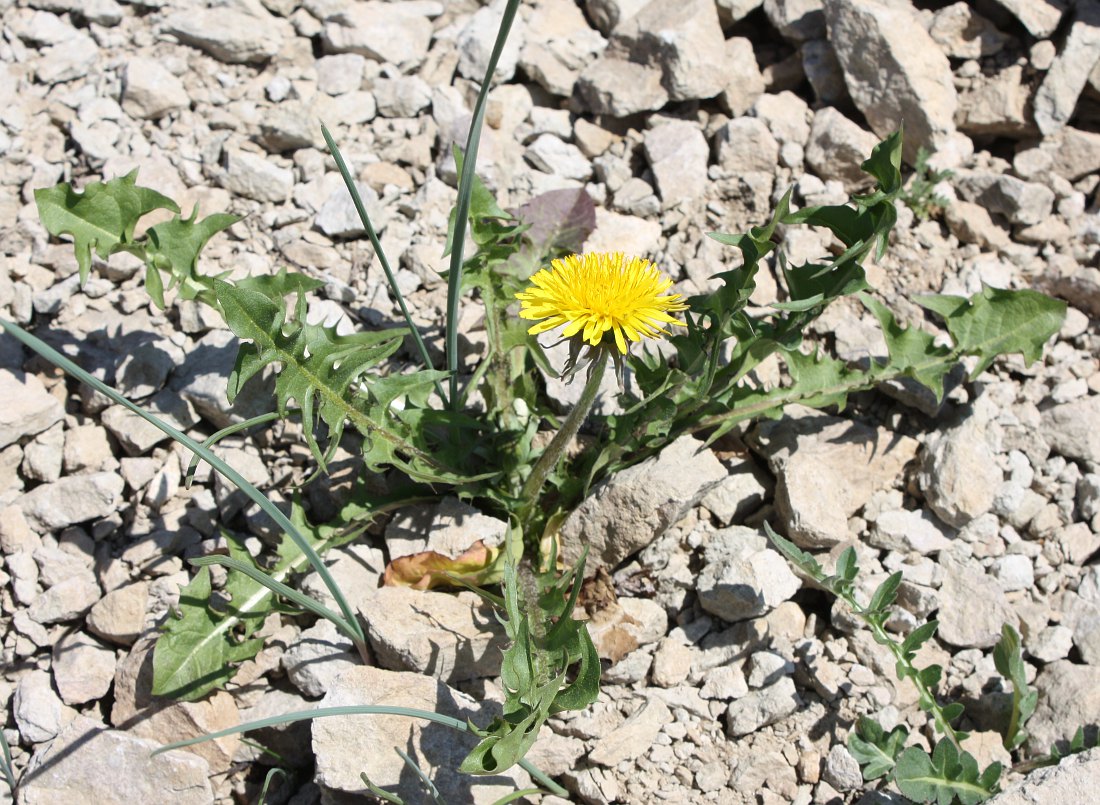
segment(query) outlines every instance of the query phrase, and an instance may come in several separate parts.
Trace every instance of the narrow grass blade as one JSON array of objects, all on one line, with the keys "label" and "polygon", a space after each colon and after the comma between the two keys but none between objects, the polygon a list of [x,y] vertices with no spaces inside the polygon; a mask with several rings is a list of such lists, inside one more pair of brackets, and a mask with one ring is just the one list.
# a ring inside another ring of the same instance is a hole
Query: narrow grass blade
[{"label": "narrow grass blade", "polygon": [[[317,718],[353,715],[396,715],[426,720],[446,726],[461,732],[466,732],[470,729],[467,722],[431,711],[388,705],[353,705],[349,706],[325,707],[279,715],[240,724],[221,730],[164,745],[153,751],[154,755],[245,732]],[[568,792],[524,758],[518,764],[542,786],[557,796],[568,797]]]},{"label": "narrow grass blade", "polygon": [[[202,442],[203,446],[209,449],[226,437],[247,429],[255,425],[263,424],[283,417],[277,412],[269,412],[244,421],[232,424],[216,432]],[[201,455],[194,454],[189,463],[184,480],[185,488],[190,488],[193,482],[196,470],[201,460]],[[287,410],[287,416],[300,413],[300,409]]]},{"label": "narrow grass blade", "polygon": [[[418,328],[412,318],[376,232],[370,220],[353,178],[339,149],[326,126],[321,124],[322,134],[336,163],[369,239],[412,336],[419,352],[425,368],[435,369]],[[448,399],[441,384],[436,380],[435,389],[445,404]]]},{"label": "narrow grass blade", "polygon": [[415,762],[406,752],[395,746],[394,750],[419,779],[423,787],[427,793],[437,805],[444,805],[441,799],[440,792],[428,776]]},{"label": "narrow grass blade", "polygon": [[267,574],[247,563],[222,555],[212,555],[192,558],[190,564],[197,567],[212,565],[219,565],[242,573],[276,594],[290,600],[299,607],[331,621],[350,638],[355,639],[355,632],[347,621],[334,612],[310,597],[272,578]]},{"label": "narrow grass blade", "polygon": [[7,740],[2,728],[0,728],[0,751],[2,751],[2,770],[10,791],[14,794],[17,783],[14,772],[10,750]]},{"label": "narrow grass blade", "polygon": [[258,797],[257,802],[261,805],[266,802],[269,789],[276,777],[281,775],[285,781],[287,778],[287,774],[282,768],[271,768],[265,777],[262,789]]},{"label": "narrow grass blade", "polygon": [[542,793],[541,789],[533,788],[523,789],[512,792],[497,800],[493,805],[507,805],[526,796],[536,795]]},{"label": "narrow grass blade", "polygon": [[456,408],[459,400],[458,379],[458,311],[461,292],[464,245],[470,207],[470,201],[487,98],[495,71],[519,6],[519,0],[508,0],[503,13],[495,42],[474,107],[463,160],[462,170],[459,178],[455,220],[449,269],[445,348],[449,378],[449,391],[452,407]]},{"label": "narrow grass blade", "polygon": [[196,441],[141,408],[84,370],[72,361],[20,327],[4,319],[0,319],[0,327],[28,347],[65,371],[141,417],[206,461],[214,469],[231,482],[262,509],[297,545],[324,583],[338,604],[346,622],[352,627],[356,643],[365,645],[366,639],[356,615],[318,554],[283,512],[232,467]]}]

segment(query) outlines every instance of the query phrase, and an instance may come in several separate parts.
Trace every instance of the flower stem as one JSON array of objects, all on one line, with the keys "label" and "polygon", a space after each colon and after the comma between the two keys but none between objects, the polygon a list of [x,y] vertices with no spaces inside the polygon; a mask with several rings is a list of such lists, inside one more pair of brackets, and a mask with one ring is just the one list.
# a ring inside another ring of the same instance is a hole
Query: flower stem
[{"label": "flower stem", "polygon": [[591,409],[596,399],[606,366],[606,355],[598,355],[591,365],[586,382],[580,398],[540,457],[526,481],[521,491],[520,522],[526,524],[547,478],[563,457],[569,444],[576,435]]}]

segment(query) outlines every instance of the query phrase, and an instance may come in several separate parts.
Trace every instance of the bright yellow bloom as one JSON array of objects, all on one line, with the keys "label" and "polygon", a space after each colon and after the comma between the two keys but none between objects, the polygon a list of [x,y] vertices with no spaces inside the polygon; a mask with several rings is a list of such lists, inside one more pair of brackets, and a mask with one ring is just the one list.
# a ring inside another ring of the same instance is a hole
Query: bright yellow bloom
[{"label": "bright yellow bloom", "polygon": [[604,334],[611,330],[620,353],[627,353],[627,339],[635,343],[644,337],[657,338],[670,333],[661,325],[686,325],[668,314],[688,309],[680,294],[665,294],[674,281],[665,277],[647,260],[618,253],[589,253],[553,260],[550,269],[542,269],[531,277],[531,287],[515,295],[522,303],[520,315],[524,319],[542,320],[529,329],[528,333],[537,334],[565,325],[562,336],[569,339],[579,333],[583,341],[597,348]]}]

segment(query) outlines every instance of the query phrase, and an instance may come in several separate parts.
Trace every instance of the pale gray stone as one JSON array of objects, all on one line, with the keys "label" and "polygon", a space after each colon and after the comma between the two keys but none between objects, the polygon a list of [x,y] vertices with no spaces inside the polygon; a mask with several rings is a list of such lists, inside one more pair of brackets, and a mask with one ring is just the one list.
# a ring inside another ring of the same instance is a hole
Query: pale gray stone
[{"label": "pale gray stone", "polygon": [[[295,721],[248,732],[249,737],[265,748],[277,753],[287,766],[299,769],[311,767],[313,763],[311,743],[311,721]],[[297,694],[269,684],[257,702],[240,710],[240,718],[242,723],[280,716],[307,710],[316,704]],[[266,754],[257,749],[252,749],[252,756],[259,761]],[[248,747],[242,746],[237,757],[248,751]]]},{"label": "pale gray stone", "polygon": [[45,543],[34,549],[33,556],[39,567],[39,579],[43,587],[51,587],[62,582],[71,577],[86,573],[92,570],[91,556],[62,550]]},{"label": "pale gray stone", "polygon": [[[459,53],[458,72],[464,77],[479,83],[484,79],[506,4],[498,0],[480,8],[471,15],[459,33],[456,42]],[[493,78],[493,84],[508,82],[514,76],[525,34],[525,26],[522,15],[516,15],[503,48],[499,55]]]},{"label": "pale gray stone", "polygon": [[597,739],[588,755],[588,761],[604,766],[613,767],[624,761],[637,759],[649,751],[663,726],[673,721],[673,715],[669,708],[661,699],[654,697],[648,699],[612,732]]},{"label": "pale gray stone", "polygon": [[[80,286],[78,275],[73,275],[34,295],[33,308],[36,313],[52,315],[58,313]],[[113,141],[102,140],[96,135],[104,131],[98,127],[94,130],[75,122],[71,131],[73,138],[84,152],[94,157],[99,153],[103,159],[113,145]]]},{"label": "pale gray stone", "polygon": [[407,556],[424,551],[434,551],[456,558],[479,540],[492,547],[502,544],[507,528],[506,521],[485,514],[454,497],[448,497],[434,505],[406,507],[396,512],[386,528],[385,538],[391,557]]},{"label": "pale gray stone", "polygon": [[63,465],[65,472],[72,474],[84,472],[109,471],[118,467],[118,462],[115,458],[105,429],[95,424],[77,426],[66,431],[63,452]]},{"label": "pale gray stone", "polygon": [[[571,771],[578,765],[578,760],[587,750],[585,742],[577,738],[560,734],[544,724],[534,745],[529,751],[526,757],[534,766],[550,776],[557,777]],[[545,797],[543,802],[549,805]]]},{"label": "pale gray stone", "polygon": [[606,35],[610,33],[622,22],[628,20],[648,4],[649,0],[585,0],[585,7],[591,19],[599,31]]},{"label": "pale gray stone", "polygon": [[[244,385],[231,405],[227,399],[226,380],[234,366],[239,343],[235,335],[227,330],[214,330],[205,334],[188,352],[183,364],[175,370],[170,386],[184,401],[189,402],[199,414],[219,428],[274,410],[273,381],[269,377],[253,378]],[[188,406],[186,412],[178,410],[176,417],[190,415],[190,421],[185,427],[192,427],[197,421]],[[169,397],[164,403],[172,402]]]},{"label": "pale gray stone", "polygon": [[1073,631],[1065,626],[1060,624],[1043,628],[1037,635],[1025,637],[1025,644],[1028,654],[1041,662],[1050,663],[1067,658],[1073,647]]},{"label": "pale gray stone", "polygon": [[826,28],[824,12],[824,4],[822,0],[764,0],[763,4],[764,10],[771,24],[787,39],[795,43],[801,43],[807,40],[824,38]]},{"label": "pale gray stone", "polygon": [[1043,432],[1053,449],[1060,454],[1068,458],[1078,459],[1100,464],[1100,395],[1092,395],[1083,399],[1055,406],[1043,412],[1042,417]]},{"label": "pale gray stone", "polygon": [[877,547],[904,552],[914,552],[924,555],[934,554],[951,547],[951,536],[931,514],[923,510],[890,510],[876,515],[870,535],[869,542]]},{"label": "pale gray stone", "polygon": [[596,566],[603,564],[612,567],[655,540],[677,521],[711,489],[726,477],[725,469],[701,441],[686,435],[676,440],[658,455],[597,484],[592,493],[567,519],[561,529],[562,549],[568,561],[575,563],[584,545],[589,547],[587,571],[594,574]]},{"label": "pale gray stone", "polygon": [[58,481],[61,474],[65,434],[63,426],[59,423],[39,434],[24,447],[24,454],[21,469],[25,477],[32,480],[48,482]]},{"label": "pale gray stone", "polygon": [[1037,182],[1027,182],[1013,176],[986,171],[960,171],[954,181],[954,185],[964,199],[983,205],[989,212],[1003,215],[1011,224],[1030,225],[1040,223],[1049,218],[1055,199],[1054,192],[1048,187]]},{"label": "pale gray stone", "polygon": [[668,91],[662,86],[662,72],[652,65],[635,63],[624,58],[604,56],[593,62],[582,71],[577,81],[577,90],[580,97],[589,110],[596,114],[607,114],[613,117],[622,117],[639,112],[660,109],[669,101]]},{"label": "pale gray stone", "polygon": [[106,27],[112,27],[118,25],[123,19],[122,7],[114,0],[89,0],[80,6],[80,14],[89,22]]},{"label": "pale gray stone", "polygon": [[235,194],[261,202],[281,203],[289,199],[294,183],[293,171],[279,166],[266,157],[247,151],[233,150],[228,153],[226,178],[224,182],[226,189]]},{"label": "pale gray stone", "polygon": [[1076,181],[1085,176],[1100,171],[1100,133],[1082,130],[1067,126],[1054,134],[1046,136],[1035,146],[1018,151],[1013,162],[1013,168],[1018,175],[1026,180],[1044,181],[1050,172],[1069,180]]},{"label": "pale gray stone", "polygon": [[134,400],[144,398],[157,392],[163,387],[169,375],[184,359],[184,351],[167,338],[144,339],[128,348],[117,369],[114,385],[117,390],[125,396]]},{"label": "pale gray stone", "polygon": [[415,2],[376,2],[371,1],[341,7],[339,12],[326,20],[322,34],[322,40],[327,50],[333,53],[357,53],[372,59],[397,65],[412,67],[422,62],[427,54],[432,35],[432,25],[423,5]]},{"label": "pale gray stone", "polygon": [[795,688],[795,683],[791,677],[785,675],[772,685],[749,693],[731,703],[727,711],[727,729],[731,736],[735,738],[750,734],[791,715],[802,705],[802,701]]},{"label": "pale gray stone", "polygon": [[76,620],[81,617],[99,600],[101,593],[99,586],[91,572],[87,571],[61,581],[36,597],[27,611],[33,621],[46,625]]},{"label": "pale gray stone", "polygon": [[207,9],[197,8],[171,15],[163,22],[163,29],[178,38],[182,43],[198,48],[219,61],[232,64],[241,63],[252,64],[266,62],[278,53],[282,45],[284,27],[262,9],[258,14],[248,14],[227,8]]},{"label": "pale gray stone", "polygon": [[18,502],[29,524],[40,531],[53,531],[72,525],[105,516],[115,511],[119,504],[124,485],[122,478],[113,473],[92,473],[87,475],[67,476],[55,482],[41,485],[24,495]]},{"label": "pale gray stone", "polygon": [[868,158],[879,139],[874,134],[863,129],[832,107],[824,107],[815,113],[806,150],[806,162],[820,178],[827,180],[833,179],[842,182],[849,191],[867,187],[874,179],[860,168],[861,163]]},{"label": "pale gray stone", "polygon": [[1064,626],[1072,631],[1072,641],[1080,653],[1082,659],[1089,665],[1100,665],[1100,602],[1088,599],[1073,593],[1066,593],[1062,606]]},{"label": "pale gray stone", "polygon": [[775,172],[779,162],[779,145],[764,121],[754,117],[739,117],[730,121],[720,128],[716,136],[717,161],[722,168],[734,174],[756,173],[771,174]]},{"label": "pale gray stone", "polygon": [[596,207],[596,229],[584,243],[587,251],[621,251],[624,243],[630,243],[632,252],[640,256],[655,257],[660,248],[662,232],[660,222],[631,215],[623,215],[602,207]]},{"label": "pale gray stone", "polygon": [[954,121],[957,99],[949,61],[907,4],[891,4],[877,0],[824,0],[830,40],[844,72],[850,96],[877,135],[884,137],[905,123],[905,157],[911,163],[919,146],[939,151],[955,132]]},{"label": "pale gray stone", "polygon": [[282,666],[292,684],[308,698],[323,697],[337,676],[349,668],[357,667],[361,663],[350,639],[338,631],[332,621],[322,618],[312,627],[303,631],[288,647],[281,659]]},{"label": "pale gray stone", "polygon": [[1080,95],[1088,82],[1090,73],[1100,59],[1100,3],[1095,0],[1085,0],[1076,4],[1075,18],[1065,42],[1043,80],[1033,99],[1034,119],[1043,135],[1053,134],[1067,124],[1073,115]]},{"label": "pale gray stone", "polygon": [[1100,747],[1085,752],[1071,755],[1065,758],[1056,766],[1039,769],[1030,773],[1022,780],[987,801],[988,805],[1035,805],[1039,803],[1085,803],[1095,798],[1100,782]]},{"label": "pale gray stone", "polygon": [[432,101],[432,91],[430,86],[417,76],[402,76],[393,78],[383,78],[375,81],[372,90],[377,106],[378,114],[384,117],[408,118],[415,117],[430,106]]},{"label": "pale gray stone", "polygon": [[[331,238],[344,238],[365,236],[366,231],[356,209],[352,198],[346,187],[341,186],[330,194],[317,213],[314,223],[317,229]],[[388,215],[376,192],[368,184],[357,182],[356,186],[364,205],[371,223],[377,234],[383,232],[388,222]]]},{"label": "pale gray stone", "polygon": [[101,699],[107,692],[113,681],[115,670],[115,652],[82,632],[74,632],[63,637],[53,647],[51,671],[58,693],[65,704],[76,705]]},{"label": "pale gray stone", "polygon": [[975,243],[989,250],[996,250],[1007,247],[1010,242],[1009,234],[1005,229],[994,223],[988,211],[981,205],[959,199],[947,206],[944,217],[949,231],[963,243]]},{"label": "pale gray stone", "polygon": [[664,208],[670,208],[684,202],[689,202],[703,195],[707,187],[707,166],[710,150],[704,136],[694,124],[684,121],[674,121],[656,126],[645,132],[644,147]]},{"label": "pale gray stone", "polygon": [[724,64],[726,56],[726,47],[713,0],[651,0],[628,21],[617,28],[612,38],[611,49],[629,53],[631,60],[641,63],[656,63],[662,72],[662,84],[671,100],[705,99],[718,95],[725,86]]},{"label": "pale gray stone", "polygon": [[1068,741],[1079,726],[1094,724],[1100,721],[1100,666],[1075,664],[1067,660],[1060,660],[1046,666],[1036,678],[1033,686],[1038,692],[1038,703],[1035,713],[1028,722],[1029,746],[1034,752],[1046,752],[1053,743],[1064,740]]},{"label": "pale gray stone", "polygon": [[1055,31],[1068,4],[1066,0],[994,0],[1001,6],[1013,14],[1030,33],[1038,39],[1046,39]]},{"label": "pale gray stone", "polygon": [[795,664],[781,655],[772,651],[760,651],[752,654],[749,658],[747,664],[749,671],[747,682],[750,688],[756,689],[773,684],[782,677],[792,675],[795,670]]},{"label": "pale gray stone", "polygon": [[315,63],[315,68],[317,72],[317,84],[320,91],[332,96],[338,96],[359,89],[362,82],[366,61],[362,55],[351,53],[320,57]]},{"label": "pale gray stone", "polygon": [[22,14],[14,13],[10,19],[10,31],[16,36],[31,45],[48,46],[58,44],[73,38],[77,35],[77,29],[57,15],[45,10],[40,10],[32,13],[28,11]]},{"label": "pale gray stone", "polygon": [[706,672],[700,695],[704,698],[710,700],[730,700],[737,699],[747,694],[749,689],[741,664],[726,664]]},{"label": "pale gray stone", "polygon": [[112,590],[92,606],[86,617],[85,625],[91,633],[118,645],[127,646],[132,645],[145,628],[149,598],[149,582],[139,581]]},{"label": "pale gray stone", "polygon": [[206,761],[192,752],[176,750],[160,754],[154,754],[164,741],[140,739],[123,732],[107,729],[93,719],[78,715],[51,743],[35,752],[21,780],[18,800],[24,805],[55,805],[59,802],[139,803],[164,801],[167,791],[174,805],[207,805],[215,799],[209,780],[211,771]]},{"label": "pale gray stone", "polygon": [[405,587],[382,587],[365,595],[360,606],[366,617],[367,634],[378,662],[382,667],[400,671],[414,671],[452,682],[496,675],[499,671],[500,655],[506,644],[503,628],[493,615],[492,609],[474,593],[464,592],[454,595],[438,592],[413,590]]},{"label": "pale gray stone", "polygon": [[65,705],[53,690],[49,673],[39,670],[32,670],[20,677],[13,696],[12,707],[15,722],[24,741],[28,743],[41,743],[53,739],[77,713]]},{"label": "pale gray stone", "polygon": [[[308,147],[325,148],[320,126],[322,120],[328,117],[331,126],[337,113],[324,96],[315,96],[310,102],[286,101],[265,112],[259,122],[260,132],[258,140],[269,153],[280,153]],[[338,106],[342,108],[345,102],[349,108],[354,105],[353,98],[362,94],[367,99],[373,98],[370,94],[350,93]],[[368,102],[366,107],[359,110],[364,121],[373,118],[375,112]]]},{"label": "pale gray stone", "polygon": [[1035,583],[1034,568],[1031,559],[1024,555],[1012,554],[995,559],[990,569],[993,577],[997,579],[1002,589],[1007,592],[1032,589]]},{"label": "pale gray stone", "polygon": [[735,117],[741,116],[753,106],[765,91],[765,82],[754,52],[752,41],[744,37],[730,37],[726,42],[726,62],[728,71],[726,83],[719,96],[719,102],[723,110]]},{"label": "pale gray stone", "polygon": [[143,57],[135,57],[128,60],[125,68],[121,104],[126,113],[134,117],[155,120],[175,110],[189,108],[190,98],[181,80],[166,68],[161,61]]},{"label": "pale gray stone", "polygon": [[20,372],[14,373],[6,369],[0,369],[0,398],[7,402],[0,410],[0,447],[4,447],[25,437],[40,433],[64,418],[64,409],[60,401],[48,392],[36,376]]},{"label": "pale gray stone", "polygon": [[863,776],[859,764],[843,744],[835,744],[831,748],[825,759],[821,774],[823,780],[839,791],[856,791],[863,787]]},{"label": "pale gray stone", "polygon": [[781,555],[768,547],[766,539],[755,530],[737,526],[714,532],[704,549],[704,565],[696,581],[696,588],[702,607],[707,611],[727,621],[733,622],[757,617],[764,614],[791,597],[800,589],[801,584]]},{"label": "pale gray stone", "polygon": [[592,174],[592,165],[576,145],[564,142],[558,137],[552,134],[541,134],[526,148],[525,157],[536,168],[552,175],[582,182],[588,180]]},{"label": "pale gray stone", "polygon": [[697,650],[677,639],[669,637],[661,640],[654,654],[651,672],[652,684],[665,688],[673,687],[686,683]]},{"label": "pale gray stone", "polygon": [[5,558],[5,569],[11,580],[11,588],[16,602],[23,605],[30,605],[39,594],[39,571],[38,566],[30,552],[23,550],[9,553]]},{"label": "pale gray stone", "polygon": [[929,506],[942,521],[959,528],[990,510],[1003,481],[1003,474],[997,465],[993,451],[989,444],[984,425],[971,416],[958,426],[943,433],[928,445],[923,458],[919,480]]},{"label": "pale gray stone", "polygon": [[701,502],[714,516],[722,526],[732,525],[760,507],[774,492],[774,482],[752,459],[746,459],[732,466],[729,476],[705,495]]},{"label": "pale gray stone", "polygon": [[842,104],[849,98],[845,82],[843,70],[830,42],[823,38],[804,42],[801,47],[802,68],[820,103],[830,106]]},{"label": "pale gray stone", "polygon": [[[1001,585],[993,578],[987,575],[980,564],[973,560],[959,561],[948,556],[943,557],[944,579],[939,592],[939,624],[938,637],[954,646],[966,648],[988,648],[996,644],[1000,638],[1002,627],[1005,623],[1016,625],[1017,617],[1006,597]],[[982,602],[976,607],[973,602]]]},{"label": "pale gray stone", "polygon": [[964,59],[977,59],[983,56],[989,56],[1001,51],[1008,40],[1007,36],[999,31],[989,20],[982,16],[967,3],[959,1],[935,12],[929,32],[936,43],[940,45],[948,57]]},{"label": "pale gray stone", "polygon": [[792,143],[804,147],[810,138],[812,113],[807,103],[791,91],[783,91],[776,94],[767,93],[758,98],[752,108],[752,114],[765,123],[777,141],[782,145]]},{"label": "pale gray stone", "polygon": [[[316,760],[315,780],[324,792],[365,797],[368,793],[360,775],[364,771],[373,783],[410,801],[416,801],[421,792],[419,779],[409,774],[408,768],[392,747],[397,747],[419,759],[422,765],[433,770],[432,779],[444,802],[489,805],[515,789],[529,785],[529,776],[516,767],[500,775],[482,776],[459,775],[457,768],[479,739],[468,732],[458,732],[446,726],[395,715],[357,715],[316,719],[312,726],[312,745]],[[323,707],[358,705],[400,706],[432,711],[478,724],[488,724],[500,707],[489,701],[483,704],[435,679],[418,674],[388,671],[372,667],[356,667],[339,676],[319,705]],[[364,746],[371,747],[368,757],[363,755]]]},{"label": "pale gray stone", "polygon": [[[326,561],[330,574],[353,609],[361,609],[378,587],[386,564],[386,560],[381,549],[365,544],[352,544],[334,549],[326,553]],[[330,608],[337,606],[332,594],[314,570],[301,580],[299,589]]]},{"label": "pale gray stone", "polygon": [[43,49],[34,63],[35,75],[39,82],[50,85],[62,83],[86,76],[93,71],[99,56],[99,48],[93,38],[82,33],[63,42]]},{"label": "pale gray stone", "polygon": [[915,457],[918,445],[915,440],[856,422],[805,411],[801,418],[762,423],[749,434],[750,446],[767,458],[770,468],[777,475],[776,505],[784,520],[788,537],[807,548],[833,545],[848,539],[848,519],[866,504],[877,489],[888,487],[906,464]]},{"label": "pale gray stone", "polygon": [[[171,437],[152,424],[122,405],[114,405],[102,411],[101,422],[119,442],[127,453],[132,456],[142,455]],[[142,408],[176,429],[185,432],[200,421],[188,403],[174,392],[164,391],[142,402]],[[224,376],[222,380],[224,396]]]}]

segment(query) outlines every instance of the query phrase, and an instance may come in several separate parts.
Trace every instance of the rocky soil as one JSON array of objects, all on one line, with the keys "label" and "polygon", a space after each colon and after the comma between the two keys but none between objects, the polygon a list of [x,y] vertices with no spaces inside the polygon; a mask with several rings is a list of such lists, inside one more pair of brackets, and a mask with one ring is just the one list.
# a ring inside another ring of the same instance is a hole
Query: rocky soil
[{"label": "rocky soil", "polygon": [[[491,96],[479,170],[508,206],[551,188],[584,187],[599,206],[590,248],[624,250],[654,258],[686,294],[705,291],[735,255],[703,235],[762,223],[777,196],[793,185],[796,204],[832,203],[862,186],[857,166],[873,144],[904,120],[909,162],[923,144],[952,176],[936,189],[949,202],[926,221],[905,207],[889,256],[870,269],[872,283],[902,315],[920,316],[908,297],[919,292],[972,293],[986,285],[1046,289],[1071,303],[1063,329],[1034,366],[1011,357],[970,383],[961,374],[942,407],[901,387],[861,396],[841,415],[796,410],[704,450],[688,439],[599,489],[564,528],[589,538],[619,599],[591,616],[607,672],[599,702],[588,712],[555,718],[530,756],[583,802],[898,802],[896,795],[868,790],[843,742],[861,712],[928,734],[911,688],[894,680],[891,660],[851,618],[792,572],[757,530],[764,519],[826,555],[854,543],[868,587],[898,568],[906,577],[893,626],[902,631],[934,615],[942,628],[920,659],[945,666],[944,691],[967,704],[981,762],[1007,758],[994,734],[1005,701],[990,651],[1003,621],[1018,625],[1042,703],[1030,727],[1035,752],[1100,719],[1100,244],[1100,4],[1092,0],[651,0],[537,0],[523,5]],[[81,291],[70,244],[51,243],[36,217],[33,189],[140,171],[140,181],[190,206],[248,216],[207,249],[207,272],[268,273],[286,265],[325,280],[312,314],[364,328],[397,313],[318,132],[324,118],[356,172],[414,315],[437,333],[446,292],[437,272],[455,179],[451,143],[462,140],[502,6],[471,2],[296,0],[0,0],[0,308],[134,399],[193,433],[206,434],[267,403],[261,393],[228,406],[223,394],[236,340],[207,309],[176,300],[162,313],[149,303],[135,262],[98,263]],[[401,746],[434,770],[446,803],[493,802],[525,775],[472,780],[450,773],[468,746],[442,730],[394,718],[328,719],[253,736],[281,754],[275,762],[234,738],[150,758],[154,746],[264,715],[345,703],[406,703],[486,722],[498,699],[498,642],[475,598],[377,587],[386,558],[425,548],[459,551],[477,538],[498,539],[503,525],[455,501],[400,512],[363,542],[330,555],[334,572],[365,616],[377,665],[364,668],[328,623],[274,615],[265,626],[266,649],[242,666],[227,690],[190,705],[153,700],[148,691],[152,638],[189,577],[187,558],[219,547],[221,527],[249,533],[258,552],[268,536],[263,521],[207,472],[188,490],[180,482],[190,456],[122,410],[0,337],[0,703],[24,802],[254,802],[271,763],[288,770],[269,802],[363,802],[360,771],[419,800],[414,779],[390,747]],[[262,488],[284,490],[308,470],[309,454],[292,426],[223,442],[220,453]],[[815,327],[821,340],[852,361],[885,353],[874,320],[856,304],[836,304]],[[1100,779],[1095,753],[1055,773],[1045,801],[1085,801]],[[785,238],[791,260],[818,256],[829,242],[801,230]],[[764,271],[755,305],[783,299],[782,281]],[[324,485],[311,497],[323,513]]]}]

